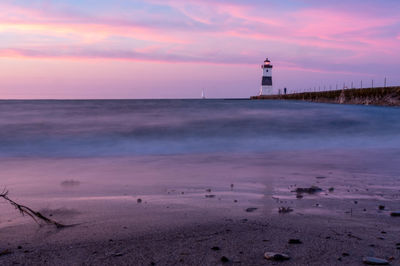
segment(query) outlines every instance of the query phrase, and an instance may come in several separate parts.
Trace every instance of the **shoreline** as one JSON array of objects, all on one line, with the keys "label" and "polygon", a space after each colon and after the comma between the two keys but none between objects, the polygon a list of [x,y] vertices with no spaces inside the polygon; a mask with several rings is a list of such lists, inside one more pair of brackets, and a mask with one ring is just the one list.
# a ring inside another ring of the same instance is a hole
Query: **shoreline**
[{"label": "shoreline", "polygon": [[[49,226],[38,227],[29,217],[20,217],[17,211],[6,204],[0,204],[0,252],[7,250],[11,253],[0,256],[0,264],[5,265],[21,264],[26,265],[276,265],[274,261],[264,259],[264,252],[285,252],[292,258],[283,265],[364,265],[361,260],[365,255],[391,260],[393,266],[400,262],[400,237],[399,217],[390,217],[390,211],[398,211],[399,202],[398,151],[360,151],[352,153],[345,151],[274,153],[236,156],[230,155],[162,156],[158,158],[88,159],[81,161],[75,159],[32,161],[27,160],[8,162],[9,176],[21,176],[25,173],[30,173],[38,183],[47,182],[48,187],[37,187],[33,194],[31,188],[17,179],[8,180],[21,185],[10,186],[10,197],[51,217],[58,222],[78,225],[59,230]],[[316,193],[304,193],[299,198],[293,190],[316,185],[323,190]],[[132,178],[131,172],[140,173],[140,177],[153,176],[154,181],[148,179],[146,186],[138,187],[144,180]],[[54,173],[49,180],[39,174],[33,175],[39,168]],[[81,183],[68,186],[62,185],[66,176]],[[278,207],[291,207],[294,212],[278,214]],[[299,239],[301,244],[289,244],[289,239]],[[107,168],[114,177],[112,181],[108,179]],[[31,191],[31,195],[23,196],[25,191]],[[378,209],[380,204],[386,207],[382,210]],[[393,160],[388,165],[387,156]],[[156,182],[161,188],[154,188]]]},{"label": "shoreline", "polygon": [[252,100],[298,100],[311,102],[324,103],[346,104],[363,105],[392,106],[400,106],[400,86],[394,86],[392,87],[378,87],[374,88],[352,89],[338,90],[318,92],[311,92],[297,93],[282,95],[262,95],[249,97]]}]

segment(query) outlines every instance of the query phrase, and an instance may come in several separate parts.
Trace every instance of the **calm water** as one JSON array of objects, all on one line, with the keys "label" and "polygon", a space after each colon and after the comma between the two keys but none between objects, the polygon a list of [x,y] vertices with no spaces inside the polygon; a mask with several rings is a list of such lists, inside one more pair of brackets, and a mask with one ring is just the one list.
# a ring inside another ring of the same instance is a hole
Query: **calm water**
[{"label": "calm water", "polygon": [[0,101],[0,157],[90,157],[165,154],[183,154],[225,152],[256,152],[290,150],[316,150],[337,148],[342,149],[361,149],[400,148],[400,108],[319,104],[298,102],[268,101],[196,100],[110,100],[44,101]]},{"label": "calm water", "polygon": [[[81,215],[60,217],[70,223],[97,220],[112,219],[117,211],[130,216],[133,207],[138,211],[136,200],[141,197],[154,211],[154,215],[162,213],[170,214],[165,206],[173,206],[177,210],[197,212],[200,208],[209,214],[232,216],[247,214],[243,209],[256,206],[264,208],[263,213],[277,213],[278,203],[272,202],[271,197],[288,198],[295,210],[304,211],[315,203],[304,199],[299,202],[289,188],[295,184],[306,187],[315,184],[324,188],[335,187],[335,192],[323,196],[327,202],[320,201],[330,213],[343,212],[344,207],[337,202],[328,203],[332,197],[362,200],[367,198],[385,200],[385,205],[398,203],[400,160],[400,108],[319,104],[301,102],[230,100],[123,100],[89,101],[0,101],[0,188],[5,187],[11,191],[13,198],[38,210],[51,209],[57,213],[66,208]],[[14,224],[31,222],[6,204],[0,204],[0,229]],[[209,188],[216,197],[206,198]],[[151,219],[151,215],[147,214],[139,217]],[[315,176],[327,176],[320,181]]]}]

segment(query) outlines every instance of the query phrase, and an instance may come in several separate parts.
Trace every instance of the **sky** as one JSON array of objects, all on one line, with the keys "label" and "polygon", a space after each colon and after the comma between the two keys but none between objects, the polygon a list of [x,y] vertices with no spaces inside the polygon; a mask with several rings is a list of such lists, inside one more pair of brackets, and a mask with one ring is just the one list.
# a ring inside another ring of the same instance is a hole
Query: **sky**
[{"label": "sky", "polygon": [[400,0],[341,0],[331,1],[309,0],[201,0],[56,0],[0,0],[0,99],[37,99],[160,98],[199,98],[203,89],[208,98],[248,97],[259,92],[261,80],[261,65],[267,56],[273,64],[273,83],[276,88],[287,87],[289,91],[315,90],[347,86],[359,87],[362,80],[364,87],[369,86],[373,80],[376,87],[382,85],[386,76],[388,85],[400,85]]}]

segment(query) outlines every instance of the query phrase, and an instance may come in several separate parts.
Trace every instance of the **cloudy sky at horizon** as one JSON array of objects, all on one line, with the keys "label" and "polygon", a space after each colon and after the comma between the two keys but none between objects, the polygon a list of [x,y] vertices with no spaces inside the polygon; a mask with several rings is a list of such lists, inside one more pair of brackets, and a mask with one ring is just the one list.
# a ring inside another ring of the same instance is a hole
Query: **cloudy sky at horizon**
[{"label": "cloudy sky at horizon", "polygon": [[267,55],[274,65],[274,86],[300,90],[311,88],[349,85],[359,86],[361,79],[367,87],[374,78],[376,86],[382,85],[385,76],[389,85],[400,84],[400,0],[353,0],[343,1],[291,0],[280,1],[264,0],[243,1],[179,0],[112,0],[58,0],[1,0],[0,5],[0,98],[197,98],[205,90],[208,97],[246,97],[258,93],[261,73],[260,65]]}]

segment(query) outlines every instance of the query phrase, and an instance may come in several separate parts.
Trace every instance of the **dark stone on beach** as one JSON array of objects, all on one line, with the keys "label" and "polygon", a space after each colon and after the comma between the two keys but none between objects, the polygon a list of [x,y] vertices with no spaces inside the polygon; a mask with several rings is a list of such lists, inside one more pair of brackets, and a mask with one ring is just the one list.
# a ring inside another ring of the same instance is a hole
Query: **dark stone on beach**
[{"label": "dark stone on beach", "polygon": [[364,257],[363,260],[364,264],[373,265],[388,265],[389,263],[389,261],[384,259],[373,257]]},{"label": "dark stone on beach", "polygon": [[381,234],[386,234],[386,232],[385,231],[381,231]]},{"label": "dark stone on beach", "polygon": [[225,263],[229,262],[229,259],[227,257],[223,256],[221,258],[221,262]]},{"label": "dark stone on beach", "polygon": [[366,212],[366,208],[364,208],[363,211]]},{"label": "dark stone on beach", "polygon": [[397,212],[392,212],[389,214],[393,217],[400,217],[400,211],[395,211]]},{"label": "dark stone on beach", "polygon": [[319,192],[323,191],[322,190],[322,189],[316,186],[312,186],[308,188],[295,188],[297,189],[291,192],[301,193],[305,193],[312,194]]},{"label": "dark stone on beach", "polygon": [[245,219],[240,220],[243,222],[247,222],[249,220],[245,218]]},{"label": "dark stone on beach", "polygon": [[333,192],[334,190],[333,186],[332,188],[331,186],[328,190],[329,192]]},{"label": "dark stone on beach", "polygon": [[286,254],[282,253],[269,252],[265,252],[264,255],[264,257],[268,260],[280,261],[289,260],[290,258],[290,256]]},{"label": "dark stone on beach", "polygon": [[236,203],[239,201],[235,200],[233,201]]},{"label": "dark stone on beach", "polygon": [[349,253],[344,252],[343,254],[342,252],[342,255],[343,257],[350,256]]},{"label": "dark stone on beach", "polygon": [[259,208],[251,207],[249,208],[248,208],[244,211],[249,212],[253,212]]},{"label": "dark stone on beach", "polygon": [[384,210],[385,208],[385,206],[383,205],[379,205],[378,209],[379,207],[379,210]]},{"label": "dark stone on beach", "polygon": [[215,251],[219,251],[220,249],[220,248],[216,246],[211,248],[211,249]]},{"label": "dark stone on beach", "polygon": [[17,249],[22,249],[22,246],[18,246]]},{"label": "dark stone on beach", "polygon": [[153,266],[157,264],[155,262],[151,262],[150,265]]},{"label": "dark stone on beach", "polygon": [[279,207],[278,212],[279,213],[288,213],[293,211],[293,209],[289,207]]},{"label": "dark stone on beach", "polygon": [[325,179],[327,177],[323,176],[317,176],[316,179]]},{"label": "dark stone on beach", "polygon": [[212,194],[209,195],[205,195],[206,198],[214,198],[216,196]]},{"label": "dark stone on beach", "polygon": [[113,254],[112,255],[112,256],[117,257],[123,256],[125,254],[123,253],[115,253]]},{"label": "dark stone on beach", "polygon": [[234,186],[234,184],[231,184],[230,187],[232,190]]},{"label": "dark stone on beach", "polygon": [[296,196],[296,198],[300,199],[303,198],[303,195],[298,193]]},{"label": "dark stone on beach", "polygon": [[142,203],[142,199],[138,198],[137,201],[137,203]]},{"label": "dark stone on beach", "polygon": [[291,244],[302,244],[302,241],[299,239],[289,239],[288,243]]},{"label": "dark stone on beach", "polygon": [[354,204],[358,204],[358,201],[354,201]]},{"label": "dark stone on beach", "polygon": [[206,188],[206,192],[211,192],[211,189],[209,187],[207,190]]}]

